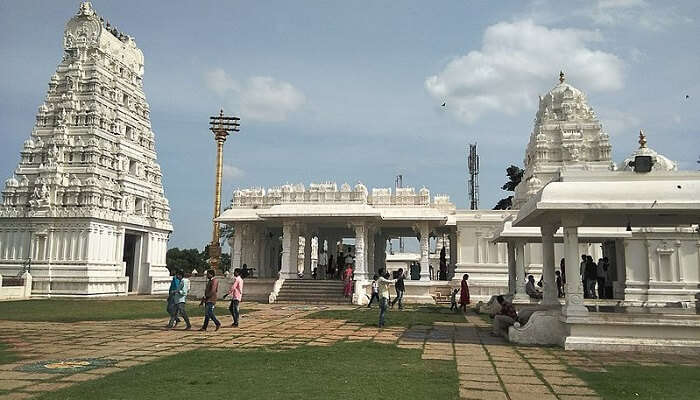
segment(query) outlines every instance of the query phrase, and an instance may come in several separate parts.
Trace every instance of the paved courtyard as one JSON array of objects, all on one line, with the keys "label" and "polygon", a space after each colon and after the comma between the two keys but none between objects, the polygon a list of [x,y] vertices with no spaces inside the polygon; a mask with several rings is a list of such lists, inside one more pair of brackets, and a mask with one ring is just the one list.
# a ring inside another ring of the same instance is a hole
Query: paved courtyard
[{"label": "paved courtyard", "polygon": [[[470,311],[462,323],[437,323],[432,326],[394,327],[381,330],[341,320],[306,319],[302,317],[323,307],[296,305],[245,305],[252,311],[242,317],[240,329],[224,328],[215,333],[212,327],[208,332],[164,330],[165,319],[131,320],[100,322],[59,323],[0,321],[0,341],[9,344],[13,351],[24,357],[21,362],[0,365],[0,391],[6,392],[0,399],[21,399],[93,379],[180,352],[206,347],[234,350],[256,348],[263,346],[280,351],[301,346],[329,346],[339,341],[372,341],[396,345],[402,348],[421,349],[423,359],[455,360],[459,376],[459,392],[463,399],[531,399],[594,400],[600,397],[581,380],[568,372],[568,366],[603,371],[606,366],[633,363],[644,365],[660,365],[667,363],[700,366],[700,360],[688,356],[566,352],[558,348],[525,347],[508,345],[503,339],[489,336],[490,324]],[[44,365],[47,361],[72,360],[109,360],[110,364],[92,369],[79,369],[74,373],[48,373],[45,368],[32,369],[32,365]],[[201,318],[193,318],[193,329],[201,326]],[[224,327],[230,322],[230,317],[221,318]]]}]

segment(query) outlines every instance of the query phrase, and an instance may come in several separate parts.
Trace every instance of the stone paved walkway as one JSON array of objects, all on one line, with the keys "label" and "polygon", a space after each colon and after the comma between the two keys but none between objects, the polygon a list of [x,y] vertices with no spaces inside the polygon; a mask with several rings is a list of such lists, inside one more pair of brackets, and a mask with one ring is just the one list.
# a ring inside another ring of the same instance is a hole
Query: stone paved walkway
[{"label": "stone paved walkway", "polygon": [[[421,350],[423,359],[455,360],[459,376],[460,397],[464,399],[529,399],[594,400],[600,398],[585,383],[567,371],[567,365],[600,371],[606,365],[628,363],[651,365],[667,363],[699,365],[696,359],[675,355],[671,356],[569,352],[557,348],[519,347],[508,344],[502,339],[489,336],[490,324],[470,311],[466,316],[464,323],[437,323],[433,326],[394,327],[381,330],[339,320],[302,319],[317,307],[293,306],[255,305],[255,310],[243,316],[240,329],[224,328],[217,332],[204,332],[163,329],[164,319],[150,320],[65,323],[49,323],[0,321],[0,341],[7,343],[24,359],[17,363],[0,365],[0,393],[7,391],[0,399],[24,399],[43,392],[56,390],[79,382],[97,379],[105,375],[183,351],[205,347],[243,349],[265,346],[281,350],[302,346],[329,346],[338,341],[363,341],[368,340]],[[17,371],[17,367],[41,361],[72,358],[116,360],[114,365],[71,374],[61,374]],[[201,326],[201,318],[193,318],[193,327]],[[224,326],[231,321],[229,316],[221,318]]]}]

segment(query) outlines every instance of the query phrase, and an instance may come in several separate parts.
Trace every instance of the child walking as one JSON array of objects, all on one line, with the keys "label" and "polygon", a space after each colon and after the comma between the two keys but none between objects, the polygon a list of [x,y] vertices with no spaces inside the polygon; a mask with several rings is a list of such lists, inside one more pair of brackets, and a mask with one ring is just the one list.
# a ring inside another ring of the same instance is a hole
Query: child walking
[{"label": "child walking", "polygon": [[371,289],[371,295],[369,303],[367,307],[370,308],[374,299],[376,299],[379,303],[378,286],[378,276],[376,273],[373,277],[373,279]]}]

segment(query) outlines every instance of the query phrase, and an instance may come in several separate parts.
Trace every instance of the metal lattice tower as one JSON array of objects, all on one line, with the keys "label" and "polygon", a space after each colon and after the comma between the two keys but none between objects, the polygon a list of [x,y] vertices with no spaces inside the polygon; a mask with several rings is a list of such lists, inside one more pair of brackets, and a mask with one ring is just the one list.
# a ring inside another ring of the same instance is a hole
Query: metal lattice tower
[{"label": "metal lattice tower", "polygon": [[479,197],[479,185],[478,181],[479,167],[479,157],[477,151],[477,143],[473,144],[469,144],[468,167],[469,174],[468,187],[470,205],[470,209],[474,210],[478,209]]}]

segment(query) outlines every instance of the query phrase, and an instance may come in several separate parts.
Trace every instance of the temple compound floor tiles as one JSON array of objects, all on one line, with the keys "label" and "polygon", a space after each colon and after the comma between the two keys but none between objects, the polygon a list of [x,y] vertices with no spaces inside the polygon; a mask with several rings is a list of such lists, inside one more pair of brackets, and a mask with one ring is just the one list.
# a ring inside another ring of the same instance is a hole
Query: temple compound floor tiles
[{"label": "temple compound floor tiles", "polygon": [[[329,346],[339,341],[372,341],[422,351],[422,358],[428,360],[454,360],[457,371],[460,397],[464,399],[496,399],[513,400],[524,399],[595,400],[601,398],[586,383],[569,372],[569,366],[591,370],[605,371],[605,366],[627,363],[642,365],[700,365],[700,360],[680,355],[653,355],[571,352],[556,348],[542,348],[510,345],[503,338],[490,336],[490,324],[468,310],[464,323],[437,323],[432,326],[417,325],[410,328],[392,327],[382,330],[340,320],[305,319],[306,315],[322,309],[336,309],[328,306],[250,304],[251,311],[242,317],[240,329],[228,327],[229,317],[221,314],[222,328],[217,333],[212,329],[206,332],[164,329],[165,319],[130,320],[70,323],[48,323],[0,321],[0,341],[8,344],[12,351],[23,357],[21,361],[0,366],[0,395],[0,399],[28,398],[44,392],[57,390],[81,382],[100,378],[112,373],[184,351],[206,348],[227,350],[250,349],[264,347],[272,351],[283,351],[301,346]],[[202,318],[192,318],[193,327],[200,326]]]}]

